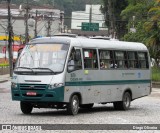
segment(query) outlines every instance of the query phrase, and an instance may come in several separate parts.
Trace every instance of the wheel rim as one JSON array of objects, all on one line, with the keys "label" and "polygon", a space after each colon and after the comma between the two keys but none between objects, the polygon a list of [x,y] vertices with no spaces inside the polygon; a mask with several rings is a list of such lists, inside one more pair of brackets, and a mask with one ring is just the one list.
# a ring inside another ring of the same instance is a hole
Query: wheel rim
[{"label": "wheel rim", "polygon": [[124,98],[124,103],[127,108],[130,106],[130,99],[129,95],[126,95]]},{"label": "wheel rim", "polygon": [[78,100],[77,99],[73,99],[73,104],[72,105],[74,114],[75,113],[78,111],[79,103],[78,105]]}]

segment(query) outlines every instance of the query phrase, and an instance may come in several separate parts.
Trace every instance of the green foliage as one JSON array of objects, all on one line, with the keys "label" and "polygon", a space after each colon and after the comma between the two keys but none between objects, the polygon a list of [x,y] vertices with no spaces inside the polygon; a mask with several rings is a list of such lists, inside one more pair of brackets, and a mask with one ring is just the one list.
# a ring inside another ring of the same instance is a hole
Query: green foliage
[{"label": "green foliage", "polygon": [[[115,27],[114,28],[116,31],[118,37],[119,37],[123,36],[126,31],[126,22],[124,21],[120,21],[122,20],[120,15],[122,10],[124,10],[128,4],[128,0],[110,0],[111,4],[111,11],[113,14],[113,16],[112,16],[109,15],[109,7],[108,9],[109,4],[109,0],[102,0],[102,5],[103,5],[101,9],[102,13],[104,13],[106,16],[105,15],[106,19],[105,17],[106,21],[106,25],[110,28],[111,26],[110,22],[112,21],[113,20],[115,21],[111,23],[113,23]],[[112,17],[112,19],[111,21],[111,17]]]},{"label": "green foliage", "polygon": [[153,7],[151,8],[150,9],[148,13],[149,13],[149,22],[147,22],[144,24],[146,32],[147,32],[147,36],[146,43],[150,50],[151,56],[151,57],[155,59],[157,65],[158,65],[160,61],[159,62],[160,56],[160,21],[159,23],[160,19],[160,1],[158,0],[156,0],[156,1]]},{"label": "green foliage", "polygon": [[146,19],[148,11],[149,10],[152,5],[153,7],[153,1],[151,0],[129,0],[129,3],[125,10],[124,9],[121,13],[121,15],[123,19],[132,20],[132,16],[136,16],[136,20],[139,20]]},{"label": "green foliage", "polygon": [[10,64],[3,63],[1,65],[0,63],[0,67],[10,66],[8,65]]},{"label": "green foliage", "polygon": [[158,67],[153,67],[152,70],[152,81],[160,81],[160,68]]},{"label": "green foliage", "polygon": [[145,0],[139,1],[129,0],[129,4],[127,8],[126,9],[122,11],[121,16],[124,18],[122,19],[127,19],[131,21],[128,24],[128,28],[132,27],[133,23],[132,16],[135,16],[135,22],[134,22],[136,30],[137,30],[136,33],[130,33],[126,34],[123,38],[123,40],[130,41],[141,42],[145,44],[148,48],[150,52],[151,57],[155,59],[157,65],[158,64],[159,64],[158,59],[160,59],[160,19],[160,0]]},{"label": "green foliage", "polygon": [[134,33],[129,32],[123,36],[125,37],[122,38],[122,40],[134,42],[140,42],[145,43],[146,39],[146,33],[143,27],[143,22],[140,22],[136,24],[136,32]]}]

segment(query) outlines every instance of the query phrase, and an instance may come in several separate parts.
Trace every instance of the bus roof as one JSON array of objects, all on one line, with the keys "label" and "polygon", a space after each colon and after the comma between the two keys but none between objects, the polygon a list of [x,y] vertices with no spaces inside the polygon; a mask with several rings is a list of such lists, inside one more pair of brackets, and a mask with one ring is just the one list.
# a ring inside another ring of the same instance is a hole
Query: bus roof
[{"label": "bus roof", "polygon": [[71,47],[72,46],[88,48],[97,48],[110,49],[127,50],[145,51],[148,51],[146,46],[144,44],[135,42],[130,42],[114,40],[95,39],[83,38],[79,38],[67,37],[57,36],[59,37],[55,36],[57,37],[46,37],[34,39],[29,43],[33,43],[50,42],[59,42],[63,43],[66,42],[70,42]]}]

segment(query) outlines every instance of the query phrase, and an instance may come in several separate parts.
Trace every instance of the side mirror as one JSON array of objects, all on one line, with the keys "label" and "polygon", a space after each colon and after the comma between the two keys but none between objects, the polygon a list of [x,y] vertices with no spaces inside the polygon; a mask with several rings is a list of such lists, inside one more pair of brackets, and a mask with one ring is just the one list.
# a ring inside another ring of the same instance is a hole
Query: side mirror
[{"label": "side mirror", "polygon": [[69,73],[70,72],[71,72],[75,70],[75,65],[73,60],[70,60],[68,63],[67,69]]},{"label": "side mirror", "polygon": [[75,67],[74,66],[70,66],[69,64],[68,68],[68,72],[71,72],[75,70]]}]

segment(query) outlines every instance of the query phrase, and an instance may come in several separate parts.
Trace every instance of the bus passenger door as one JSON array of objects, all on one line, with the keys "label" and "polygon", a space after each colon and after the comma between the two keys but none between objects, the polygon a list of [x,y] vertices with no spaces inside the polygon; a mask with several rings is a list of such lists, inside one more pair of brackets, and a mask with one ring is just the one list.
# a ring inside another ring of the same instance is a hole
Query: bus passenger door
[{"label": "bus passenger door", "polygon": [[73,47],[70,53],[69,58],[67,65],[67,71],[65,81],[66,79],[65,94],[65,100],[63,100],[68,102],[68,100],[73,93],[77,93],[82,95],[82,92],[83,88],[81,84],[81,82],[83,78],[81,72],[82,74],[82,66],[81,53],[80,49],[79,49],[75,47]]},{"label": "bus passenger door", "polygon": [[98,66],[98,53],[97,49],[93,48],[84,48],[83,51],[83,56],[84,72],[84,84],[85,82],[84,91],[84,98],[87,103],[92,103],[99,102],[100,100],[100,91],[101,91],[99,87],[97,87],[97,82],[95,81],[99,80],[97,78]]},{"label": "bus passenger door", "polygon": [[95,82],[93,80],[95,76],[93,76],[94,74],[94,70],[84,70],[85,75],[84,76],[84,83],[85,83],[83,87],[84,87],[83,92],[83,97],[84,101],[86,104],[89,103],[93,103],[100,102],[101,89],[98,87],[96,86],[98,85],[94,85]]}]

